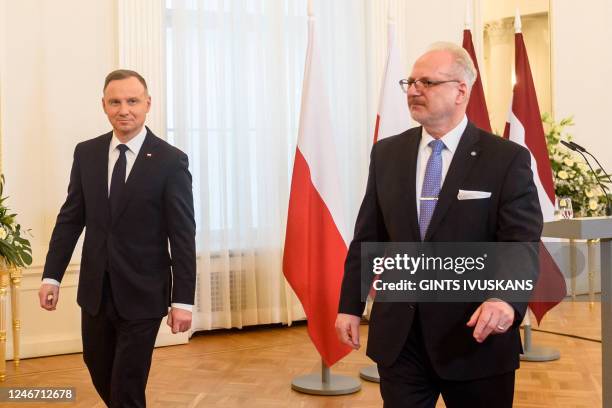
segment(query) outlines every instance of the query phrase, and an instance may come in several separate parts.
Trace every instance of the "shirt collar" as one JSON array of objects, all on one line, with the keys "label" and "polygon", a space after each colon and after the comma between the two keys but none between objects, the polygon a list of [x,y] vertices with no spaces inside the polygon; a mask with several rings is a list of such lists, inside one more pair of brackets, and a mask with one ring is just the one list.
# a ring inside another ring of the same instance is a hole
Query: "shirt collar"
[{"label": "shirt collar", "polygon": [[[446,147],[453,155],[459,143],[460,139],[466,128],[468,123],[467,117],[464,114],[464,116],[460,123],[454,128],[446,134],[442,136],[440,140],[444,141],[445,149]],[[432,140],[436,140],[422,127],[422,135],[419,147],[419,151],[425,149]]]},{"label": "shirt collar", "polygon": [[[143,144],[147,133],[147,129],[144,125],[141,130],[138,134],[125,144],[131,152],[138,156],[139,151]],[[117,137],[113,131],[113,135],[111,140],[110,149],[111,153],[119,144],[123,144]]]}]

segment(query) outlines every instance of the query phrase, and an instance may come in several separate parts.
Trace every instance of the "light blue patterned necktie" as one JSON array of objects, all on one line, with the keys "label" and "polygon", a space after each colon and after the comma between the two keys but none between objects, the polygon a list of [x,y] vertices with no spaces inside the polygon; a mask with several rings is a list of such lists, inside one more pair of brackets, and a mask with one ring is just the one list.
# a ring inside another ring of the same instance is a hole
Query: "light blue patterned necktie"
[{"label": "light blue patterned necktie", "polygon": [[420,203],[419,225],[422,240],[424,240],[428,227],[436,206],[441,186],[442,168],[442,158],[441,153],[445,146],[443,141],[439,140],[433,140],[427,145],[431,147],[432,152],[427,163],[421,192]]}]

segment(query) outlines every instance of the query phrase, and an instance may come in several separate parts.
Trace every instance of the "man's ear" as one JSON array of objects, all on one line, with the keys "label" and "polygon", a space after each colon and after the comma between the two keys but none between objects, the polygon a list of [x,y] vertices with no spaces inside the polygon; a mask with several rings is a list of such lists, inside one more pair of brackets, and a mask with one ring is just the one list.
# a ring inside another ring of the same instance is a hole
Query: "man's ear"
[{"label": "man's ear", "polygon": [[464,102],[467,104],[469,100],[470,94],[468,87],[466,83],[463,82],[459,84],[458,91],[459,91],[456,99],[456,103],[459,105],[463,104]]}]

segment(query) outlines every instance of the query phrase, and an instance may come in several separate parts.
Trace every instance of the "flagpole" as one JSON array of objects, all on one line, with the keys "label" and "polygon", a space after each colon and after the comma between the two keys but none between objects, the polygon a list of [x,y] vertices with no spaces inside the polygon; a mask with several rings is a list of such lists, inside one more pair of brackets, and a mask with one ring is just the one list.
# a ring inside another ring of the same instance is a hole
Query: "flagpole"
[{"label": "flagpole", "polygon": [[479,66],[476,51],[474,47],[472,28],[474,25],[473,21],[474,9],[474,0],[466,0],[465,7],[464,25],[462,46],[468,53],[472,59],[477,75],[471,91],[470,96],[466,110],[466,115],[468,119],[478,127],[491,133],[491,127],[489,115],[486,103],[486,99],[483,86],[482,72]]},{"label": "flagpole", "polygon": [[523,324],[524,337],[523,344],[523,352],[520,356],[520,361],[542,362],[558,360],[560,357],[560,351],[552,347],[533,345],[532,342],[532,329],[530,316],[531,310],[527,308]]},{"label": "flagpole", "polygon": [[[361,379],[371,382],[380,383],[380,376],[376,364],[373,364],[360,369],[359,375]],[[390,26],[395,24],[395,16],[393,12],[395,3],[394,0],[389,0],[388,4],[387,23],[387,33],[389,37],[390,33],[389,28]],[[377,142],[377,135],[375,134],[374,144]],[[387,37],[387,45],[390,39],[388,38]],[[381,93],[381,99],[382,97],[382,91]],[[389,52],[389,48],[387,51]]]},{"label": "flagpole", "polygon": [[514,24],[515,34],[522,33],[522,22],[521,20],[519,8],[517,8],[515,14],[515,19]]},{"label": "flagpole", "polygon": [[464,29],[467,30],[471,30],[472,28],[472,15],[473,9],[472,11],[473,4],[473,0],[466,0],[465,18],[464,25]]},{"label": "flagpole", "polygon": [[[560,352],[556,349],[551,347],[532,345],[532,328],[530,314],[531,312],[528,306],[523,321],[523,331],[524,335],[523,344],[523,352],[520,356],[521,361],[543,362],[556,360],[560,358]],[[522,27],[519,9],[517,7],[516,11],[514,25],[515,35],[521,33]]]},{"label": "flagpole", "polygon": [[298,392],[313,395],[330,396],[345,395],[354,393],[360,391],[361,387],[360,381],[354,377],[331,374],[330,369],[322,359],[321,362],[321,374],[312,374],[295,377],[291,384],[291,388]]},{"label": "flagpole", "polygon": [[[291,384],[291,388],[296,391],[307,394],[318,395],[344,395],[354,393],[361,389],[361,383],[357,378],[346,376],[332,375],[329,367],[323,358],[323,354],[321,354],[321,371],[318,373],[294,377]],[[312,0],[308,0],[307,5],[309,33],[309,41],[307,55],[305,79],[305,85],[308,79],[307,75],[312,66],[311,53],[314,48],[316,35],[314,31],[314,21],[313,4]],[[304,112],[306,99],[305,94],[303,89],[302,102],[302,113]],[[302,128],[304,117],[300,116],[300,128]],[[298,140],[298,148],[303,141]],[[313,316],[309,315],[307,320],[311,320]],[[316,69],[321,69],[318,65]],[[333,323],[331,327],[333,331]],[[332,363],[336,360],[331,360]]]}]

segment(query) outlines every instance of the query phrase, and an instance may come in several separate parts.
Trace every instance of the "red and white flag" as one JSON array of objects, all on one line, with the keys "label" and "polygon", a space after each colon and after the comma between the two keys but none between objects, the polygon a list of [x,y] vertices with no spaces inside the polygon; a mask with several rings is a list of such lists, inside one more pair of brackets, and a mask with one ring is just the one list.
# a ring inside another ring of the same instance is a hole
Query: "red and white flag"
[{"label": "red and white flag", "polygon": [[491,133],[491,126],[487,107],[477,59],[473,44],[471,30],[467,27],[463,32],[463,47],[470,55],[474,63],[477,72],[477,76],[471,92],[470,99],[467,106],[466,112],[467,118],[479,128]]},{"label": "red and white flag", "polygon": [[[539,107],[526,49],[521,31],[520,17],[517,12],[515,20],[515,69],[516,83],[514,87],[512,103],[504,133],[505,137],[527,148],[531,153],[531,166],[534,180],[537,190],[544,221],[552,221],[554,217],[554,211],[555,195],[554,184]],[[559,269],[545,247],[540,245],[540,276],[534,290],[533,300],[529,305],[539,323],[545,314],[560,302],[567,293],[565,281]],[[541,303],[536,299],[547,299]]]},{"label": "red and white flag", "polygon": [[315,18],[310,14],[308,22],[309,33],[302,95],[299,131],[291,185],[283,263],[284,275],[300,300],[308,319],[308,333],[326,365],[331,366],[351,351],[349,347],[340,343],[337,338],[334,324],[337,315],[344,263],[347,252],[347,245],[340,231],[342,209],[337,169],[337,158],[333,140],[332,122],[315,27]]},{"label": "red and white flag", "polygon": [[410,127],[410,113],[408,108],[406,95],[401,89],[399,82],[405,75],[405,70],[402,68],[400,54],[395,39],[395,23],[390,14],[388,22],[388,42],[387,57],[381,85],[374,137],[374,143],[384,138],[402,133]]}]

